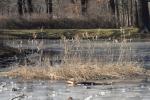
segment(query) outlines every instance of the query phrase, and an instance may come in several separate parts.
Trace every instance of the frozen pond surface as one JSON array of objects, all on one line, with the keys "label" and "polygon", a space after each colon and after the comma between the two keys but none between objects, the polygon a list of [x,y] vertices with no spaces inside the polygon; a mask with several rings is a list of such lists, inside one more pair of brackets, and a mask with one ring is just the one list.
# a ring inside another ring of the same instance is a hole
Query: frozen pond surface
[{"label": "frozen pond surface", "polygon": [[[127,84],[123,84],[123,83],[105,86],[89,86],[91,87],[83,86],[79,86],[71,87],[66,84],[63,82],[38,81],[28,82],[23,82],[10,79],[1,79],[0,96],[0,100],[67,100],[68,97],[72,97],[73,99],[74,100],[150,100],[150,84],[148,83],[142,83],[130,84],[132,83]],[[22,95],[20,94],[24,94],[22,97],[18,98],[17,97],[18,95]],[[11,99],[15,97],[17,98],[13,99]]]}]

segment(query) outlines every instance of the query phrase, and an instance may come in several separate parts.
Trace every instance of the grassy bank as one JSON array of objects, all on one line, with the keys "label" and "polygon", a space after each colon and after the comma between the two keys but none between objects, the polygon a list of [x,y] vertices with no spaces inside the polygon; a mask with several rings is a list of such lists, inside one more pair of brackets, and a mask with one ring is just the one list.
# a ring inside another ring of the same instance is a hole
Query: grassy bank
[{"label": "grassy bank", "polygon": [[32,34],[36,32],[37,38],[60,39],[64,37],[69,38],[67,39],[71,39],[77,37],[78,37],[82,39],[106,39],[110,38],[114,39],[119,38],[117,39],[122,38],[140,38],[145,37],[147,36],[138,34],[138,28],[127,28],[123,29],[43,29],[45,30],[41,29],[16,29],[12,30],[8,29],[1,29],[0,32],[0,37],[3,38],[24,38],[29,39],[27,38],[32,38]]}]

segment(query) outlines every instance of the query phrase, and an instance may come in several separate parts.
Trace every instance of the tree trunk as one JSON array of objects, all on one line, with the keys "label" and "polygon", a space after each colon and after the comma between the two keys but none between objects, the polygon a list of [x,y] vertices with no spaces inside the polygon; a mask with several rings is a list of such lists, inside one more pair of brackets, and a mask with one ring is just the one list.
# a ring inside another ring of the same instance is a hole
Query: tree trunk
[{"label": "tree trunk", "polygon": [[114,0],[110,0],[109,2],[111,9],[112,13],[115,14],[115,1]]},{"label": "tree trunk", "polygon": [[23,14],[23,7],[22,0],[18,0],[17,2],[18,10],[18,14],[22,16]]},{"label": "tree trunk", "polygon": [[117,21],[116,24],[117,28],[120,28],[121,26],[120,22],[120,18],[119,5],[119,1],[117,0],[115,0],[115,6],[116,4],[115,8],[116,12],[115,10],[116,15],[115,13]]},{"label": "tree trunk", "polygon": [[33,7],[32,0],[27,0],[28,10],[29,14],[33,13]]},{"label": "tree trunk", "polygon": [[52,14],[53,10],[52,5],[53,7],[52,2],[52,0],[45,0],[46,6],[46,13],[48,14]]},{"label": "tree trunk", "polygon": [[138,7],[137,11],[138,9],[138,25],[142,33],[143,32],[145,33],[150,32],[150,20],[149,11],[148,4],[148,0],[137,0]]},{"label": "tree trunk", "polygon": [[87,13],[88,4],[88,0],[81,0],[81,3],[82,15],[86,15]]},{"label": "tree trunk", "polygon": [[23,14],[27,13],[27,9],[26,0],[21,0],[22,2],[23,10]]},{"label": "tree trunk", "polygon": [[137,0],[134,0],[135,6],[134,11],[135,9],[135,15],[134,13],[135,21],[135,26],[139,27],[137,26],[139,26],[138,18],[139,20],[138,16],[139,18],[138,13],[138,9]]}]

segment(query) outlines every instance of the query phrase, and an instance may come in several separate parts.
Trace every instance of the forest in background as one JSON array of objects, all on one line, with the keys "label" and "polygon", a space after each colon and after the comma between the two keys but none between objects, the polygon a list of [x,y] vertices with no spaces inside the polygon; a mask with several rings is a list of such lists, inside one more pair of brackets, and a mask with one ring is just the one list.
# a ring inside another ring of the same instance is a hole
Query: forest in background
[{"label": "forest in background", "polygon": [[140,28],[142,32],[149,32],[150,30],[150,1],[148,0],[1,0],[0,3],[0,23],[1,21],[0,28],[10,29],[15,28],[23,29],[21,28],[42,28],[40,27],[49,28],[110,28],[131,27],[138,27]]}]

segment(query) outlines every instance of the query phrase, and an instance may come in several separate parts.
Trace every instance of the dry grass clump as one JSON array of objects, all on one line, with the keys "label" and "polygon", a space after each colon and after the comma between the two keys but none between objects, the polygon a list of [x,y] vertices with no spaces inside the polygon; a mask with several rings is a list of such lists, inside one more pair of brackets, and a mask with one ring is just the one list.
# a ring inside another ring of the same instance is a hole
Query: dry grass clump
[{"label": "dry grass clump", "polygon": [[76,66],[69,65],[68,67],[63,67],[56,70],[56,74],[54,75],[61,76],[65,79],[72,78],[73,78],[77,80],[79,79],[80,80],[93,80],[110,79],[118,79],[131,78],[135,78],[138,74],[139,76],[143,75],[143,68],[141,68],[137,66],[135,66],[131,64],[126,64],[125,66],[121,64],[113,64],[115,65],[110,64],[101,66],[102,65],[96,66],[98,65],[82,64],[76,64]]},{"label": "dry grass clump", "polygon": [[24,79],[52,79],[53,77],[52,73],[50,71],[52,70],[49,68],[35,67],[27,67],[24,66],[17,68],[8,72],[7,71],[7,76],[10,77],[20,77]]},{"label": "dry grass clump", "polygon": [[125,64],[127,65],[119,64],[110,64],[102,66],[103,65],[92,65],[88,63],[86,64],[79,63],[75,65],[68,64],[70,65],[64,66],[62,66],[58,68],[52,67],[44,67],[46,68],[40,67],[21,67],[13,70],[7,73],[8,76],[13,77],[20,77],[24,79],[42,79],[59,80],[69,80],[67,79],[73,78],[76,80],[95,80],[112,79],[127,79],[138,78],[138,76],[143,76],[144,74],[144,69],[134,65],[135,64]]}]

